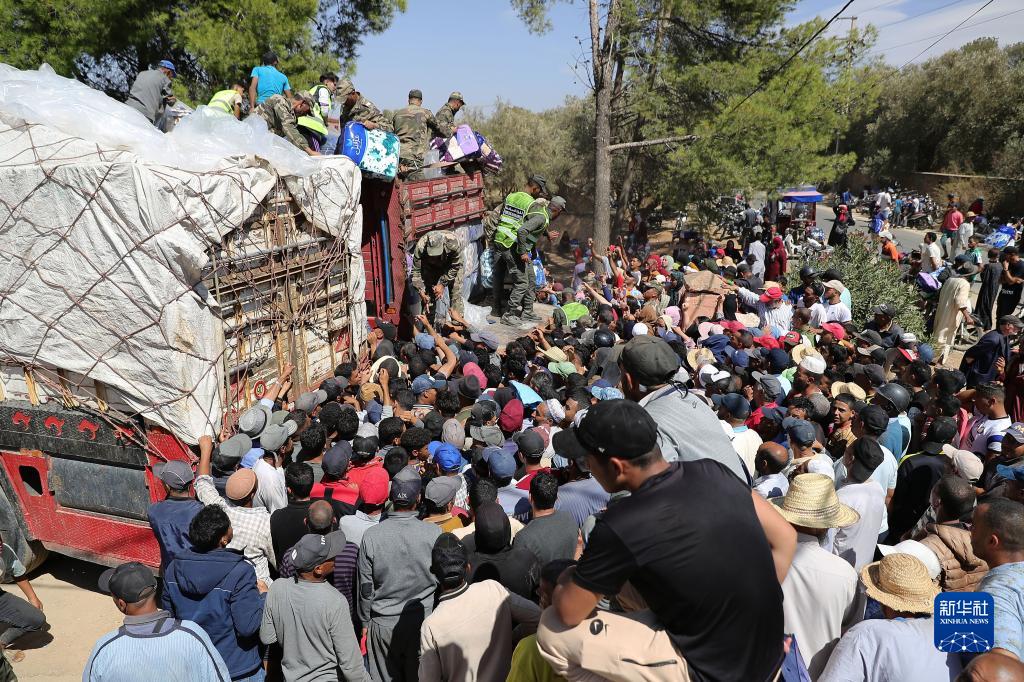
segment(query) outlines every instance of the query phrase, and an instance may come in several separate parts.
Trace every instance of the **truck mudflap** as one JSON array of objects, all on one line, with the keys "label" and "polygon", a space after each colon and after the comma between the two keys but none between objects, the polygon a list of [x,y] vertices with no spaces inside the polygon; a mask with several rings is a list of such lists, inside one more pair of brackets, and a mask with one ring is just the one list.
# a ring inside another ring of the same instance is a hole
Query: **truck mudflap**
[{"label": "truck mudflap", "polygon": [[129,424],[122,425],[79,410],[10,401],[0,404],[0,487],[5,494],[0,500],[0,529],[9,545],[8,532],[18,543],[17,552],[36,563],[33,547],[43,546],[55,551],[110,565],[136,560],[151,566],[159,566],[159,548],[147,521],[147,506],[162,497],[162,490],[152,473],[152,464],[167,459],[191,460],[191,454],[177,439],[163,431],[152,429],[144,435],[149,448],[142,447],[139,432]]}]

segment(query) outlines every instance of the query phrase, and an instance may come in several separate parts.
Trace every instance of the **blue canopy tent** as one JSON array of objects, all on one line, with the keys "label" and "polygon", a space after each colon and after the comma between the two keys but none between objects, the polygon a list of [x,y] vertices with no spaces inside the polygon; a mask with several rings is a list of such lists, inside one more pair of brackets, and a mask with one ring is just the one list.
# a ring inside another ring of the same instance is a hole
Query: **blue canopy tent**
[{"label": "blue canopy tent", "polygon": [[820,193],[812,186],[801,186],[801,187],[785,190],[782,194],[780,201],[787,203],[816,203],[824,200],[824,196]]},{"label": "blue canopy tent", "polygon": [[794,204],[786,214],[780,214],[779,221],[780,230],[793,226],[796,230],[793,237],[798,241],[804,237],[804,228],[816,225],[816,203],[824,200],[823,195],[812,185],[804,185],[780,191],[780,203]]}]

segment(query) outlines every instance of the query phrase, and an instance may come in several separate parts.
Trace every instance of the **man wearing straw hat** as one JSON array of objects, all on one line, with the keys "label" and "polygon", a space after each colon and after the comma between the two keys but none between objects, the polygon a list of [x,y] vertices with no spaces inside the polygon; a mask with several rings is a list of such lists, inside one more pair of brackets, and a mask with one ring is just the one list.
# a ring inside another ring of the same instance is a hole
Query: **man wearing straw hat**
[{"label": "man wearing straw hat", "polygon": [[881,603],[884,619],[871,619],[863,621],[846,632],[833,652],[818,682],[836,682],[854,679],[867,681],[898,680],[902,682],[932,682],[952,679],[960,670],[959,656],[938,651],[933,643],[933,604],[939,589],[932,580],[924,563],[916,557],[906,553],[894,553],[862,568],[861,576],[867,596]]},{"label": "man wearing straw hat", "polygon": [[830,653],[843,632],[861,620],[864,612],[864,602],[858,591],[857,573],[850,564],[821,546],[830,530],[850,526],[859,521],[859,513],[839,501],[831,480],[827,476],[812,473],[795,476],[785,497],[773,499],[780,513],[797,531],[797,548],[788,574],[782,586],[784,598],[785,630],[795,634],[797,643],[812,679],[816,679],[827,663]]}]

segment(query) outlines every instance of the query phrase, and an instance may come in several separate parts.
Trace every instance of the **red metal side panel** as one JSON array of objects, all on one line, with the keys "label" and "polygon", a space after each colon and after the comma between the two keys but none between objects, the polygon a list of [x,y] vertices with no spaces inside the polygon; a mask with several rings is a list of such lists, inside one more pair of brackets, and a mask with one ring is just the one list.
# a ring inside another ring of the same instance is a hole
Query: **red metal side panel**
[{"label": "red metal side panel", "polygon": [[[154,567],[159,566],[160,558],[158,544],[148,524],[109,516],[65,509],[59,506],[49,488],[47,458],[40,455],[23,453],[1,452],[0,460],[13,485],[31,536],[55,550],[88,557],[107,564],[116,564],[132,561],[138,561]],[[41,482],[42,495],[26,487],[20,470],[23,466],[35,469]],[[152,485],[152,472],[147,472],[151,492],[159,486]]]},{"label": "red metal side panel", "polygon": [[[379,318],[395,324],[399,323],[404,292],[406,275],[403,224],[397,184],[364,178],[362,186],[361,201],[363,212],[362,252],[366,282],[367,315],[372,322]],[[381,224],[382,219],[386,221],[387,231],[386,241]]]}]

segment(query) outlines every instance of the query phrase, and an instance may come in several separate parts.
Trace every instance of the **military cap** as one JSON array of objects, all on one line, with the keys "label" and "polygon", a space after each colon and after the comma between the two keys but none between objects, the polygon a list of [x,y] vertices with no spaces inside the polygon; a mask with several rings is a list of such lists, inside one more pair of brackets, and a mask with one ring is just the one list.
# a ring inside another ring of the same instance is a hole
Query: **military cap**
[{"label": "military cap", "polygon": [[449,96],[448,100],[457,100],[464,104],[466,103],[460,91],[453,91]]},{"label": "military cap", "polygon": [[316,102],[310,93],[306,91],[297,91],[299,90],[293,92],[293,99],[299,99],[306,103],[309,107],[311,111],[317,106]]},{"label": "military cap", "polygon": [[408,97],[410,99],[418,99],[422,100],[423,96],[421,90],[417,89],[409,90]]},{"label": "military cap", "polygon": [[450,242],[455,240],[447,233],[442,231],[435,231],[428,234],[426,238],[425,250],[428,256],[436,257],[442,255],[445,249],[446,245],[451,246]]},{"label": "military cap", "polygon": [[560,211],[564,211],[566,207],[566,202],[564,198],[560,196],[556,196],[551,199],[550,203],[550,207],[559,209]]},{"label": "military cap", "polygon": [[334,94],[338,97],[344,97],[351,93],[356,92],[353,84],[349,78],[345,77],[340,80],[337,85]]}]

